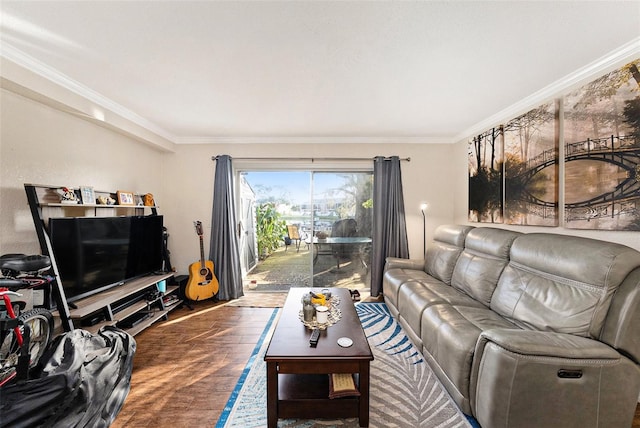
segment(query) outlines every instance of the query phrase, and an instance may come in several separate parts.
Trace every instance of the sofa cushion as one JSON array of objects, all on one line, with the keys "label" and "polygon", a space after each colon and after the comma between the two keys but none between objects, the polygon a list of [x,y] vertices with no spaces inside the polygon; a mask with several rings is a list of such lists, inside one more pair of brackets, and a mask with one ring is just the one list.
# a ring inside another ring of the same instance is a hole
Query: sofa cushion
[{"label": "sofa cushion", "polygon": [[425,266],[426,272],[435,278],[449,285],[451,284],[451,277],[457,260],[463,249],[467,234],[474,228],[471,226],[447,225],[436,228],[434,239],[434,243],[427,251]]},{"label": "sofa cushion", "polygon": [[425,309],[432,305],[445,303],[453,305],[471,306],[481,308],[486,307],[482,304],[469,296],[442,282],[432,277],[428,277],[420,281],[406,281],[398,292],[397,309],[401,315],[403,327],[412,330],[408,333],[417,347],[422,348],[421,332],[422,314]]},{"label": "sofa cushion", "polygon": [[465,402],[456,402],[462,407],[468,407],[470,394],[470,377],[474,352],[478,338],[483,331],[496,328],[513,329],[519,328],[483,305],[476,307],[445,304],[437,304],[428,307],[422,312],[421,335],[424,351],[428,353],[447,376],[447,380],[442,382],[454,398],[458,395],[454,390],[450,390],[451,385],[462,395]]},{"label": "sofa cushion", "polygon": [[640,253],[623,245],[573,236],[546,234],[528,234],[517,238],[511,248],[510,261],[500,278],[491,300],[491,309],[527,329],[567,333],[594,338],[598,338],[613,295],[622,281],[635,267],[640,266]]},{"label": "sofa cushion", "polygon": [[[405,310],[411,305],[427,307],[436,304],[445,303],[457,306],[469,306],[482,308],[486,306],[464,293],[434,278],[430,278],[427,280],[406,282],[402,288],[398,295],[398,304],[401,310]],[[424,303],[416,303],[416,301],[421,301]]]},{"label": "sofa cushion", "polygon": [[389,269],[384,273],[383,280],[383,290],[385,301],[396,309],[398,308],[398,294],[401,287],[408,281],[427,281],[432,279],[427,273],[422,270],[398,268],[392,268],[394,269]]},{"label": "sofa cushion", "polygon": [[523,234],[517,232],[492,228],[475,228],[468,233],[465,243],[465,248],[458,259],[453,272],[451,285],[476,299],[488,307],[499,278],[508,261],[510,249],[514,240]]}]

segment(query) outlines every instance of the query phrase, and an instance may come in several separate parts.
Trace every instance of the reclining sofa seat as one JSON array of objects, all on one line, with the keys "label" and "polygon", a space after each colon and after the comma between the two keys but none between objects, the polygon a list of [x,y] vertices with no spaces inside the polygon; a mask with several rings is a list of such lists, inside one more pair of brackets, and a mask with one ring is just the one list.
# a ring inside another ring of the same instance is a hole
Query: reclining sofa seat
[{"label": "reclining sofa seat", "polygon": [[551,234],[526,234],[498,229],[461,226],[440,226],[424,261],[388,258],[383,281],[384,296],[392,314],[397,318],[463,412],[473,415],[483,427],[570,426],[583,427],[627,427],[631,425],[640,386],[640,253],[625,246],[591,239]]},{"label": "reclining sofa seat", "polygon": [[433,246],[429,248],[425,259],[411,259],[387,258],[383,276],[383,291],[386,304],[394,317],[398,317],[398,290],[408,282],[418,282],[435,280],[449,285],[455,264],[464,247],[466,235],[474,227],[468,226],[449,225],[451,226],[440,226],[435,233]]}]

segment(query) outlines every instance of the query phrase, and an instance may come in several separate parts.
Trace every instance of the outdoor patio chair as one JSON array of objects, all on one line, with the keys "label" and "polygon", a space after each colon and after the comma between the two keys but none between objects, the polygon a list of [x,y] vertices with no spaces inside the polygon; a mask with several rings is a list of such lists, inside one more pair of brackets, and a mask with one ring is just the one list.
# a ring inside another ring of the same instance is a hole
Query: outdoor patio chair
[{"label": "outdoor patio chair", "polygon": [[[288,238],[290,243],[295,243],[296,247],[298,253],[299,251],[302,240],[306,238],[306,235],[303,233],[301,234],[297,225],[287,225]],[[288,248],[288,245],[285,246],[285,252]],[[286,239],[285,242],[286,244]]]}]

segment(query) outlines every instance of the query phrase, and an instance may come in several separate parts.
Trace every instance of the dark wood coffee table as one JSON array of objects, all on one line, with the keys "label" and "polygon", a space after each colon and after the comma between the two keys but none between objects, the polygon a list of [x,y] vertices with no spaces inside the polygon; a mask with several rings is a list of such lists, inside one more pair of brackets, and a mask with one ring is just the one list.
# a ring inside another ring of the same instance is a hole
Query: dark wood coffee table
[{"label": "dark wood coffee table", "polygon": [[[374,359],[348,289],[331,289],[340,299],[339,307],[342,313],[341,319],[335,324],[322,331],[316,348],[308,346],[311,332],[299,319],[302,295],[308,292],[309,288],[292,288],[289,293],[265,355],[267,370],[267,405],[268,427],[276,427],[278,418],[343,418],[358,417],[360,426],[364,427],[369,425],[369,390],[370,362]],[[355,373],[360,396],[329,399],[329,373]],[[353,340],[353,345],[345,348],[338,345],[337,340],[342,337],[347,337]]]}]

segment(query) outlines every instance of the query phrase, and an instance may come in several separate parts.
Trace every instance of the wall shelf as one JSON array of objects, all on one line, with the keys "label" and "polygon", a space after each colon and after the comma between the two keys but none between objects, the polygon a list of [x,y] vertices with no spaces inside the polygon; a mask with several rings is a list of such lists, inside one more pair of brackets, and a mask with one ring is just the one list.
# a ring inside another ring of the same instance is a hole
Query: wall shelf
[{"label": "wall shelf", "polygon": [[155,209],[159,208],[158,206],[130,205],[132,206],[124,205],[119,205],[91,204],[77,203],[73,204],[56,202],[58,203],[45,203],[39,204],[43,207],[51,207],[74,208],[87,208],[110,209]]}]

